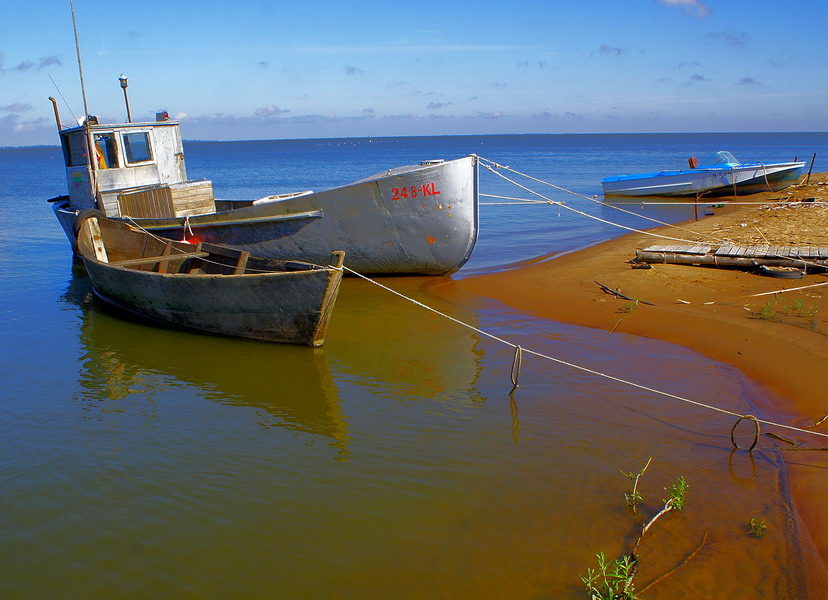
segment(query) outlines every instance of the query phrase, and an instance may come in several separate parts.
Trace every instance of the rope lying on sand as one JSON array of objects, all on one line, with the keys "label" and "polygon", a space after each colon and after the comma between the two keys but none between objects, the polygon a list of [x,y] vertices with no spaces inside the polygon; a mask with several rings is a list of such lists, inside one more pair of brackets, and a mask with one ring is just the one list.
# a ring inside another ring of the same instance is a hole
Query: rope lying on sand
[{"label": "rope lying on sand", "polygon": [[[758,427],[760,423],[768,426],[777,427],[791,431],[828,438],[828,433],[824,433],[757,418],[752,415],[746,415],[687,398],[605,373],[558,358],[525,348],[446,314],[355,271],[343,265],[343,270],[422,308],[479,334],[511,347],[515,349],[515,357],[512,365],[511,378],[513,385],[512,392],[519,387],[518,382],[519,370],[523,353],[530,354],[568,367],[577,370],[658,395],[737,418],[737,425],[743,420],[748,419],[756,424],[758,438]],[[755,442],[749,450],[754,450]],[[734,439],[734,445],[739,448]]]}]

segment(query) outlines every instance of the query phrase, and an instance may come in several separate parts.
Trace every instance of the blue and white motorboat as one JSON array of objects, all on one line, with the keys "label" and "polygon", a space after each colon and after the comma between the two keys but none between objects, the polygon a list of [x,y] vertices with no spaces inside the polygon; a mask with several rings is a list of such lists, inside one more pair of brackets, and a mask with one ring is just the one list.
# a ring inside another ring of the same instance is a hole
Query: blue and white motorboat
[{"label": "blue and white motorboat", "polygon": [[688,160],[690,168],[647,173],[606,177],[602,182],[604,195],[622,197],[659,196],[665,197],[682,196],[712,197],[749,195],[755,193],[781,190],[796,182],[805,166],[805,162],[767,163],[759,162],[741,163],[728,151],[719,151],[699,165],[694,156]]}]

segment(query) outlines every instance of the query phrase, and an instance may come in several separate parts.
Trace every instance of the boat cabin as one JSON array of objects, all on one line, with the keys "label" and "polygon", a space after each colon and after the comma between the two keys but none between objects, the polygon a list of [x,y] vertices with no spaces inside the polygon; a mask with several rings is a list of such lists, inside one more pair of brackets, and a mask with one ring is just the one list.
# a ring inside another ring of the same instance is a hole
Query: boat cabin
[{"label": "boat cabin", "polygon": [[[60,137],[65,162],[70,206],[75,209],[98,208],[110,217],[176,217],[214,212],[215,206],[211,181],[187,181],[179,122],[169,120],[167,113],[159,113],[155,122],[116,124],[98,124],[96,117],[89,116],[88,133],[86,125],[60,130]],[[88,160],[90,144],[93,148],[94,157],[91,165]]]}]

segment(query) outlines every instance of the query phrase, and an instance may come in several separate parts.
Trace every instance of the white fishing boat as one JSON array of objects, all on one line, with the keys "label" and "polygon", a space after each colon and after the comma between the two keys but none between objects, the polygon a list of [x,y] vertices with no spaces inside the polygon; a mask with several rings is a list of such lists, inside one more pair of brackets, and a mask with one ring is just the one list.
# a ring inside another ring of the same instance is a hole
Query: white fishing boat
[{"label": "white fishing boat", "polygon": [[741,163],[729,151],[719,151],[699,165],[694,157],[689,160],[689,169],[669,170],[639,174],[613,176],[603,179],[602,186],[605,196],[631,197],[648,196],[702,196],[706,197],[739,196],[770,191],[778,191],[795,183],[805,166],[805,162],[765,163],[761,162]]},{"label": "white fishing boat", "polygon": [[428,160],[415,165],[396,167],[343,186],[316,192],[292,191],[243,202],[224,202],[214,197],[211,181],[187,179],[179,121],[170,120],[167,113],[158,113],[154,122],[102,124],[90,116],[79,126],[62,127],[56,101],[52,99],[65,161],[68,193],[51,199],[55,215],[76,251],[77,217],[87,209],[107,217],[128,222],[155,234],[175,239],[226,245],[264,258],[287,259],[297,258],[323,264],[335,250],[345,250],[350,268],[366,274],[410,274],[443,275],[457,271],[470,257],[478,236],[478,167],[475,155],[452,160]]}]

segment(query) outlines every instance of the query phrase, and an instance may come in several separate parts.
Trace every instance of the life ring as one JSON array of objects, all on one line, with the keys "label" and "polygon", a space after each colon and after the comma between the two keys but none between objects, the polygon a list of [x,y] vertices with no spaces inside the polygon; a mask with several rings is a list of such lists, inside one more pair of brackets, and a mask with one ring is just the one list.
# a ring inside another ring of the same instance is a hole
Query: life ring
[{"label": "life ring", "polygon": [[105,218],[105,214],[100,210],[91,208],[82,210],[75,216],[73,223],[73,233],[76,239],[84,221],[93,217]]},{"label": "life ring", "polygon": [[697,157],[693,156],[690,156],[688,160],[688,164],[690,168],[690,169],[694,169],[698,167],[698,161]]}]

